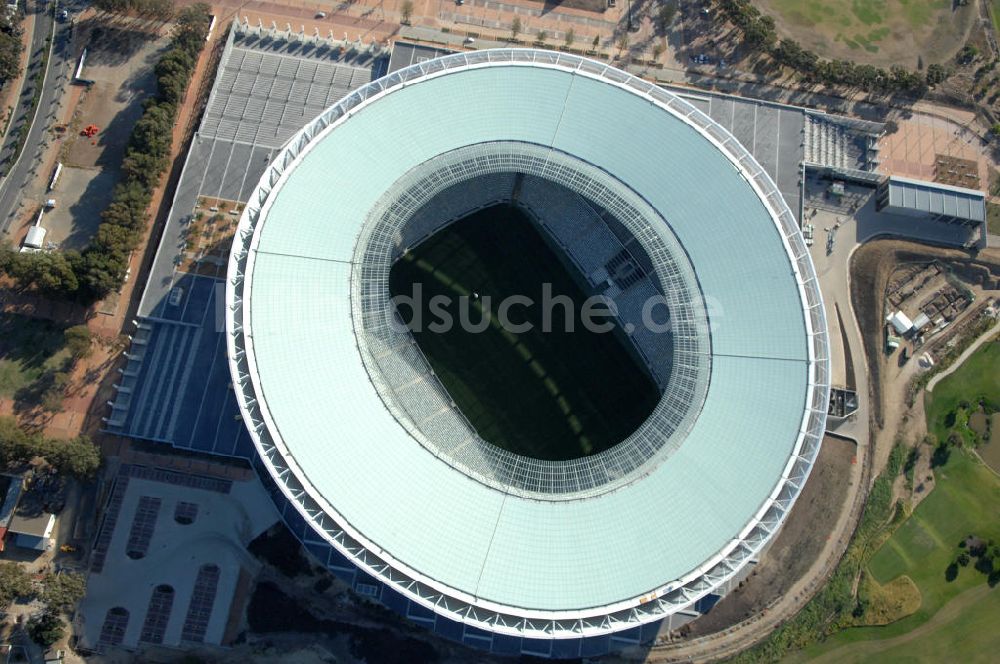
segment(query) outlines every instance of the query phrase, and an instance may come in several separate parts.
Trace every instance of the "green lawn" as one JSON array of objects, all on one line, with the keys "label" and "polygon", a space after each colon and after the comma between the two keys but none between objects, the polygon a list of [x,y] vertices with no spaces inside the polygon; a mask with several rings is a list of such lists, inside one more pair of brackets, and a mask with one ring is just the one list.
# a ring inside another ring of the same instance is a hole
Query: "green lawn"
[{"label": "green lawn", "polygon": [[943,662],[983,663],[996,661],[995,653],[1000,651],[1000,630],[995,629],[997,618],[1000,614],[1000,593],[984,584],[966,591],[948,604],[928,622],[906,634],[891,638],[862,640],[842,644],[813,653],[811,664],[838,664],[858,662],[869,662],[881,664],[939,664]]},{"label": "green lawn", "polygon": [[[987,203],[987,215],[988,233],[996,235],[1000,235],[1000,204],[991,203]],[[999,13],[993,15],[996,16],[1000,15]]]},{"label": "green lawn", "polygon": [[830,42],[840,42],[849,48],[851,57],[864,59],[867,54],[876,54],[883,59],[891,55],[910,56],[900,46],[900,35],[913,34],[916,42],[927,48],[929,54],[937,47],[947,42],[950,49],[956,33],[964,33],[962,26],[975,12],[954,12],[948,0],[760,0],[756,4],[765,14],[773,15],[779,22],[783,32],[822,55],[843,57],[844,51]]},{"label": "green lawn", "polygon": [[[389,277],[392,295],[410,294],[414,283],[423,284],[422,310],[424,329],[415,331],[416,340],[457,405],[487,441],[517,453],[549,460],[576,458],[600,452],[629,435],[646,418],[659,399],[658,389],[644,368],[633,360],[620,333],[590,333],[581,327],[578,314],[586,295],[529,220],[514,208],[493,207],[459,221],[418,246],[395,264]],[[472,301],[470,320],[477,324],[488,297],[494,317],[488,327],[478,334],[461,329],[458,302],[447,308],[456,323],[444,332],[427,329],[430,322],[440,317],[432,314],[431,299],[436,296],[460,297],[475,292],[481,297]],[[565,330],[564,308],[558,307],[549,333],[542,330],[542,284],[552,284],[552,297],[567,296],[577,305],[573,333]],[[533,330],[515,335],[497,323],[500,302],[510,295],[526,295],[536,304],[511,310],[512,323],[531,323]],[[402,307],[404,318],[411,316],[408,308]]]},{"label": "green lawn", "polygon": [[[829,25],[840,28],[867,31],[888,22],[902,21],[911,28],[921,28],[927,26],[938,12],[945,11],[951,7],[948,0],[835,0],[768,0],[767,4],[776,12],[790,22],[807,27]],[[993,0],[994,4],[1000,0]]]},{"label": "green lawn", "polygon": [[[914,614],[887,626],[846,629],[824,642],[793,655],[795,661],[965,661],[986,660],[986,654],[994,652],[1000,637],[995,629],[979,629],[984,625],[994,625],[1000,618],[1000,589],[990,589],[983,574],[969,567],[961,568],[956,579],[947,582],[944,572],[958,552],[957,543],[970,534],[1000,541],[1000,478],[970,453],[955,449],[946,465],[936,470],[937,486],[872,558],[868,569],[878,581],[884,583],[903,574],[909,576],[919,588],[922,600],[920,609]],[[940,660],[942,653],[950,656]]]},{"label": "green lawn", "polygon": [[976,403],[984,399],[994,402],[1000,402],[1000,339],[994,339],[981,347],[954,372],[940,381],[934,388],[933,392],[926,394],[925,402],[928,430],[940,440],[945,441],[953,424],[954,416],[961,402]]},{"label": "green lawn", "polygon": [[20,390],[30,386],[49,370],[55,370],[61,366],[69,355],[64,349],[65,341],[63,336],[65,327],[49,321],[29,318],[13,314],[0,314],[0,397],[11,398]]}]

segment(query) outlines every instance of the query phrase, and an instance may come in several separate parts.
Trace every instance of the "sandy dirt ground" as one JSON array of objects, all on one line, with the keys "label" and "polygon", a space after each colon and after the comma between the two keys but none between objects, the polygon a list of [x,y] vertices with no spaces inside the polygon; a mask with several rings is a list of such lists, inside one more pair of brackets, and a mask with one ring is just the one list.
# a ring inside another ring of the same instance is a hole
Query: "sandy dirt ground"
[{"label": "sandy dirt ground", "polygon": [[770,547],[753,573],[735,590],[723,599],[705,616],[689,624],[692,637],[712,633],[745,619],[765,609],[789,590],[811,566],[822,549],[826,538],[816,534],[832,532],[840,512],[844,509],[851,466],[857,462],[855,443],[826,435],[819,455],[808,482],[777,538]]},{"label": "sandy dirt ground", "polygon": [[936,173],[936,160],[938,156],[955,157],[972,161],[977,165],[978,183],[970,182],[964,186],[975,188],[988,185],[990,162],[984,151],[987,147],[975,133],[952,122],[936,117],[919,114],[897,122],[898,130],[883,137],[879,143],[881,165],[879,170],[886,174],[934,181]]},{"label": "sandy dirt ground", "polygon": [[[501,2],[485,2],[470,0],[460,6],[452,0],[414,0],[410,25],[434,28],[443,28],[455,33],[474,33],[485,39],[504,41],[511,38],[511,27],[516,17],[521,23],[520,43],[531,43],[543,30],[551,47],[564,44],[568,31],[573,30],[575,48],[590,48],[594,37],[598,37],[599,51],[610,53],[617,49],[616,44],[627,20],[627,1],[618,2],[616,7],[597,12],[561,5],[553,5],[532,0],[505,0]],[[346,33],[350,41],[359,38],[366,42],[384,43],[396,38],[400,30],[402,0],[361,0],[354,2],[328,3],[303,0],[252,0],[248,1],[226,0],[212,4],[223,23],[236,18],[269,27],[273,21],[279,30],[288,28],[295,33],[329,35],[341,40]],[[636,0],[633,4],[634,22],[638,29],[629,36],[633,44],[651,41],[654,30],[649,13],[652,0]],[[327,15],[317,19],[319,11]]]},{"label": "sandy dirt ground", "polygon": [[[897,264],[902,261],[923,261],[936,259],[966,263],[978,261],[984,265],[993,265],[996,272],[1000,274],[1000,250],[992,249],[981,251],[974,260],[965,251],[932,247],[908,241],[887,239],[870,242],[856,251],[851,265],[852,277],[852,300],[863,332],[870,379],[874,382],[872,393],[874,419],[877,423],[874,466],[876,472],[882,468],[897,436],[912,443],[921,439],[926,431],[922,408],[922,399],[918,396],[915,402],[915,410],[911,411],[905,388],[918,370],[918,363],[912,361],[899,366],[897,354],[887,357],[883,351],[882,322],[884,318],[883,294]],[[985,296],[981,286],[973,285],[971,290]],[[962,318],[956,323],[961,326]]]}]

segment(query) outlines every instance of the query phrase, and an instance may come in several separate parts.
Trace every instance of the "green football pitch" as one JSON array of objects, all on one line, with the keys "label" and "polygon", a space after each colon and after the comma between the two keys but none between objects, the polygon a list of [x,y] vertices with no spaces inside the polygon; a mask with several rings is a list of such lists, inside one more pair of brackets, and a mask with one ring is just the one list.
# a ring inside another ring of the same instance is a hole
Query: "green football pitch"
[{"label": "green football pitch", "polygon": [[[631,434],[651,412],[659,398],[659,390],[645,367],[632,357],[623,332],[591,332],[581,324],[582,307],[587,295],[529,219],[512,206],[495,206],[466,217],[425,241],[396,261],[389,278],[393,297],[413,295],[417,283],[423,294],[414,306],[401,305],[400,313],[410,324],[418,344],[456,404],[484,439],[506,450],[539,459],[564,460],[599,453]],[[531,330],[516,333],[499,323],[500,302],[513,295],[528,296],[535,305],[511,307],[508,320],[515,324],[530,324]],[[543,284],[551,284],[551,299],[567,296],[575,305],[568,320],[565,306],[554,306],[551,326],[544,325]],[[464,298],[467,321],[482,326],[484,309],[493,312],[481,333],[468,330],[460,321]],[[442,310],[452,317],[453,326],[431,326],[443,319]],[[435,306],[434,296],[445,296],[451,303],[445,307]],[[573,330],[567,332],[567,321],[572,320]]]}]

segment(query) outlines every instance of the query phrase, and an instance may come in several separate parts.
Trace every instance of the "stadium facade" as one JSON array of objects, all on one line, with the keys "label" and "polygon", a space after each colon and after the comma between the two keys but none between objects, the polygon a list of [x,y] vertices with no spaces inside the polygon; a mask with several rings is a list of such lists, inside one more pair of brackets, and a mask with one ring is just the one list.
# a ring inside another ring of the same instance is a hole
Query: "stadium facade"
[{"label": "stadium facade", "polygon": [[[663,622],[697,614],[740,576],[777,532],[809,475],[824,433],[829,387],[827,331],[817,280],[795,219],[768,175],[733,136],[683,99],[602,63],[531,48],[453,54],[396,71],[353,92],[293,136],[268,168],[242,215],[230,259],[226,296],[229,363],[239,406],[258,454],[254,464],[288,525],[310,551],[358,592],[445,636],[496,653],[567,657],[595,655],[652,638]],[[388,270],[400,253],[475,209],[512,200],[522,203],[589,282],[617,302],[622,321],[639,323],[644,303],[659,295],[671,313],[670,335],[657,335],[637,324],[631,339],[661,385],[662,399],[645,423],[622,443],[591,457],[553,463],[519,456],[483,442],[455,408],[410,337],[388,317]],[[608,277],[624,253],[642,276],[617,285]]]}]

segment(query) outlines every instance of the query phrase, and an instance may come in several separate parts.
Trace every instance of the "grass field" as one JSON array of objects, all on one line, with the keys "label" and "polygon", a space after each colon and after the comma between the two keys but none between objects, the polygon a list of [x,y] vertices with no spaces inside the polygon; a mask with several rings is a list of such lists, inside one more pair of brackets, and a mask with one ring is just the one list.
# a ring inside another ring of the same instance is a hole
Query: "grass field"
[{"label": "grass field", "polygon": [[[981,347],[954,372],[940,381],[931,393],[927,393],[925,399],[925,408],[927,416],[928,431],[933,434],[940,440],[946,440],[957,424],[961,426],[963,417],[966,421],[968,417],[967,411],[956,423],[955,415],[963,401],[974,404],[985,399],[995,403],[1000,402],[1000,339],[994,339]],[[1000,445],[1000,441],[992,441],[992,444]]]},{"label": "grass field", "polygon": [[0,314],[0,397],[11,398],[21,389],[28,387],[38,380],[49,370],[55,370],[63,364],[69,354],[65,349],[64,327],[49,321],[28,318],[13,314]]},{"label": "grass field", "polygon": [[1000,522],[995,518],[1000,509],[1000,478],[970,453],[956,449],[945,465],[937,470],[937,486],[872,558],[868,569],[877,581],[884,584],[904,574],[913,580],[921,593],[921,606],[915,613],[887,626],[847,629],[821,644],[794,655],[793,660],[815,662],[896,661],[901,662],[988,661],[1000,643],[1000,636],[994,626],[1000,618],[1000,589],[989,589],[985,576],[970,566],[961,569],[953,581],[946,580],[945,571],[956,555],[958,542],[970,534],[1000,540]]},{"label": "grass field", "polygon": [[775,17],[781,36],[789,36],[822,55],[878,64],[891,64],[895,61],[913,69],[918,53],[927,63],[945,61],[961,48],[966,30],[975,16],[975,7],[958,6],[953,10],[950,0],[761,0],[761,10]]},{"label": "grass field", "polygon": [[[535,458],[551,460],[576,458],[600,452],[630,434],[648,415],[660,397],[657,388],[644,367],[634,361],[619,333],[597,333],[584,330],[579,321],[580,306],[586,296],[530,221],[514,208],[499,205],[463,219],[423,243],[398,261],[389,275],[392,295],[412,294],[415,282],[423,285],[422,310],[424,329],[414,331],[416,340],[452,397],[483,438],[503,448]],[[481,321],[488,297],[493,319],[481,333],[468,333],[459,324],[459,302],[447,308],[456,322],[450,330],[434,332],[425,325],[433,320],[430,299],[440,295],[456,299],[474,292],[479,295],[467,317],[473,324]],[[575,303],[574,332],[565,331],[564,309],[557,306],[551,332],[542,331],[542,284],[552,284],[552,296],[566,295]],[[513,323],[531,323],[532,331],[514,334],[497,323],[500,301],[512,295],[528,295],[536,306],[512,308],[511,317]]]},{"label": "grass field", "polygon": [[987,215],[988,233],[996,235],[1000,235],[1000,204],[991,203],[987,203]]}]

